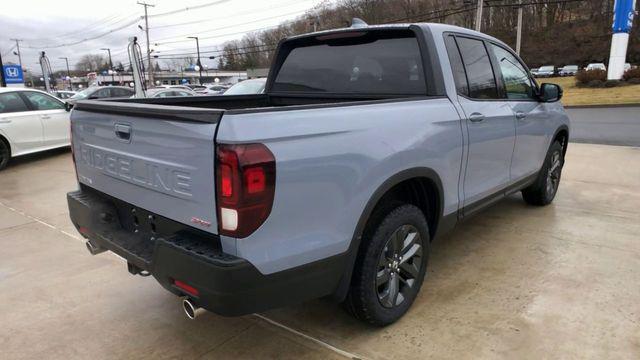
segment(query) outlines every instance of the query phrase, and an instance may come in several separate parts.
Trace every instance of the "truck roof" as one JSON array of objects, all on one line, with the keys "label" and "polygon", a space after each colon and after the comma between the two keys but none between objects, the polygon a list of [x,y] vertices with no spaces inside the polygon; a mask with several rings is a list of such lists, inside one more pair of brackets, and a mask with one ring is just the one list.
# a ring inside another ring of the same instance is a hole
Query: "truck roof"
[{"label": "truck roof", "polygon": [[446,32],[453,32],[471,35],[485,38],[499,43],[508,46],[502,41],[489,35],[469,29],[452,25],[437,23],[395,23],[391,24],[370,25],[355,27],[349,27],[325,30],[309,33],[292,36],[285,39],[285,41],[330,34],[352,31],[358,31],[394,29],[400,30],[409,29],[413,26],[429,31],[436,36]]}]

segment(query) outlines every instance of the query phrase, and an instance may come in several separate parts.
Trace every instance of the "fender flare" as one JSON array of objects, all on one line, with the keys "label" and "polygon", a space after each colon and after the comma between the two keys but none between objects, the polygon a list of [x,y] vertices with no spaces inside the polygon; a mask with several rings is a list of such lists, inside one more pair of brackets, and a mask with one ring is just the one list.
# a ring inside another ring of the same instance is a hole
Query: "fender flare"
[{"label": "fender flare", "polygon": [[347,258],[344,271],[334,294],[334,298],[339,301],[344,301],[349,290],[352,274],[359,251],[363,233],[368,221],[372,214],[376,206],[382,198],[390,189],[404,181],[414,178],[426,178],[433,182],[437,189],[438,193],[438,208],[435,228],[431,232],[435,234],[443,216],[444,202],[444,193],[441,180],[437,172],[430,168],[424,167],[416,167],[401,171],[390,177],[381,184],[373,193],[364,208],[360,216],[353,234],[351,242],[347,251]]},{"label": "fender flare", "polygon": [[566,143],[564,144],[563,145],[563,156],[566,155],[569,140],[570,136],[570,131],[568,126],[563,124],[556,129],[553,135],[550,140],[550,143],[548,144],[548,148],[550,148],[554,141],[561,131],[566,131],[567,135]]}]

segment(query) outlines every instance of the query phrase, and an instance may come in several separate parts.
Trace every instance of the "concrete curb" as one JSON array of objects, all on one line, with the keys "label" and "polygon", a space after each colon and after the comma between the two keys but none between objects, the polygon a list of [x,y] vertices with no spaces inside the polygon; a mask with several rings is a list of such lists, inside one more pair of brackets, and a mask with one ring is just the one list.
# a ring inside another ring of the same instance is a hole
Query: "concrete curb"
[{"label": "concrete curb", "polygon": [[617,108],[636,107],[640,107],[640,103],[634,103],[632,104],[604,104],[582,105],[564,105],[565,110],[566,109],[577,109],[602,108]]}]

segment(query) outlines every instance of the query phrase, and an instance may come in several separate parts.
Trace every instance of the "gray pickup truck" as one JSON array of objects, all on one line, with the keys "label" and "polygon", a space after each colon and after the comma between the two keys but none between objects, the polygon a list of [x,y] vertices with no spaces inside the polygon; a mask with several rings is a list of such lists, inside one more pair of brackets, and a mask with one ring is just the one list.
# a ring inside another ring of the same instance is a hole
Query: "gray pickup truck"
[{"label": "gray pickup truck", "polygon": [[500,40],[459,27],[423,23],[351,27],[296,36],[283,40],[277,48],[264,94],[231,96],[78,101],[71,115],[73,157],[80,189],[67,195],[71,218],[93,255],[108,250],[126,259],[131,274],[151,275],[167,290],[183,298],[182,306],[191,319],[205,309],[230,317],[332,295],[360,320],[381,326],[401,318],[415,300],[425,276],[432,241],[481,208],[520,190],[527,204],[548,205],[556,195],[569,136],[568,119],[560,102],[562,88],[552,84],[537,85],[522,61]]}]

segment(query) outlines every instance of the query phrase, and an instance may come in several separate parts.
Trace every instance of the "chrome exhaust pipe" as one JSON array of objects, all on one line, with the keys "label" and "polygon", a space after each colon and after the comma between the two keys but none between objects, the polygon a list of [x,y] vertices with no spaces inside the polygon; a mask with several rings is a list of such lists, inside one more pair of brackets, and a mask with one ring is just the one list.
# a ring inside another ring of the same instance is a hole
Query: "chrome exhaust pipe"
[{"label": "chrome exhaust pipe", "polygon": [[86,242],[86,246],[91,255],[96,255],[106,251],[107,249],[101,247],[93,243],[89,240],[87,241]]},{"label": "chrome exhaust pipe", "polygon": [[193,320],[198,316],[206,312],[206,310],[197,306],[193,303],[191,299],[187,298],[185,298],[182,303],[184,312],[189,319]]}]

